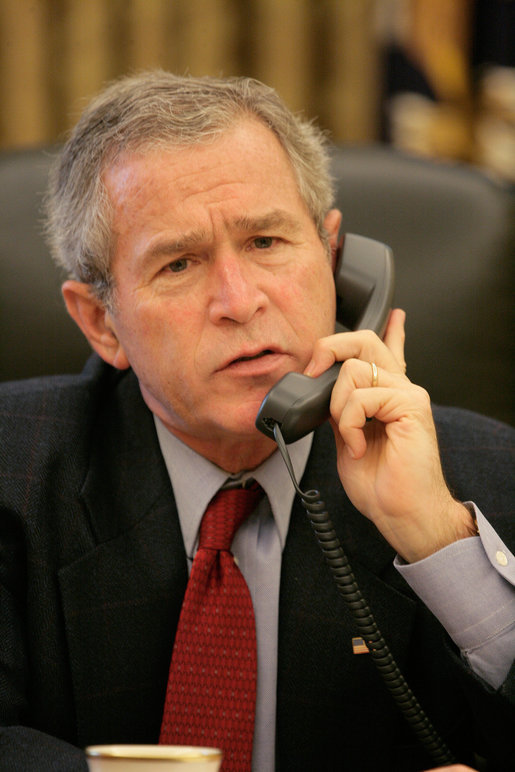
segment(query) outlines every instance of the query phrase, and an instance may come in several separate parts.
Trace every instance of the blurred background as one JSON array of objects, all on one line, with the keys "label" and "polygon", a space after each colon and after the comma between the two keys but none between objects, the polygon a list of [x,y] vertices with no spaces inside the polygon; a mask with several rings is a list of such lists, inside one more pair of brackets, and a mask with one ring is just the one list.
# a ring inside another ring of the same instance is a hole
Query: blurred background
[{"label": "blurred background", "polygon": [[87,102],[108,81],[123,74],[156,67],[196,75],[252,75],[275,87],[291,109],[314,119],[327,130],[334,144],[339,207],[344,211],[344,227],[387,242],[393,247],[397,268],[397,302],[408,310],[408,374],[427,388],[437,401],[462,405],[515,423],[513,303],[515,168],[515,0],[0,0],[0,357],[0,380],[79,369],[87,353],[84,341],[65,314],[59,294],[59,277],[52,267],[40,232],[41,200],[53,147],[62,141]]},{"label": "blurred background", "polygon": [[159,66],[180,73],[223,75],[247,74],[275,86],[290,107],[317,118],[337,142],[386,141],[413,152],[474,163],[515,182],[515,3],[511,0],[0,0],[0,147],[7,148],[54,142],[72,125],[85,102],[108,80],[127,72]]}]

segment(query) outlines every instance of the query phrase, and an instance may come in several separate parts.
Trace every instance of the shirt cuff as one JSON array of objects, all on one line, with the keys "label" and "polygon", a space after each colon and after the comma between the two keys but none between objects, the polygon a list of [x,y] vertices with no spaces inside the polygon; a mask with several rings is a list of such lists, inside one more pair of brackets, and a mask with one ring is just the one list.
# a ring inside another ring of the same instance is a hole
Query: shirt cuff
[{"label": "shirt cuff", "polygon": [[491,564],[501,576],[513,585],[515,585],[515,557],[502,541],[491,524],[473,504],[480,538],[486,554]]},{"label": "shirt cuff", "polygon": [[497,689],[504,681],[515,655],[515,592],[511,582],[515,563],[513,556],[477,508],[476,513],[480,536],[460,540],[413,564],[406,564],[398,555],[395,559],[395,567],[418,596],[441,623],[474,671]]}]

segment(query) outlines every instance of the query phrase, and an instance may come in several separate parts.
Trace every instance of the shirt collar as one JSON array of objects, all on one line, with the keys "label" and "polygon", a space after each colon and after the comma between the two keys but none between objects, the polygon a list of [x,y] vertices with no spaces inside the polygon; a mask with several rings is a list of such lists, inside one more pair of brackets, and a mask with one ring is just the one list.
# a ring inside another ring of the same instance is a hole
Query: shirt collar
[{"label": "shirt collar", "polygon": [[[215,494],[230,478],[229,474],[197,453],[172,434],[158,417],[154,416],[158,439],[174,492],[187,556],[193,555],[202,516],[209,502]],[[291,479],[280,454],[277,450],[259,466],[247,474],[259,483],[267,495],[278,532],[282,549],[284,548],[295,491]],[[310,453],[313,435],[311,434],[288,446],[288,448],[297,480],[301,479]]]}]

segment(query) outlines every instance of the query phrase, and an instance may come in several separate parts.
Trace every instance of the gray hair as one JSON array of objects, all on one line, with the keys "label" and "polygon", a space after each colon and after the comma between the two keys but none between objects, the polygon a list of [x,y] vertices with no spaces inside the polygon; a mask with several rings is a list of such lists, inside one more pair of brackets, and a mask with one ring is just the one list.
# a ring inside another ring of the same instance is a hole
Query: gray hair
[{"label": "gray hair", "polygon": [[276,134],[292,165],[300,193],[324,243],[327,239],[322,224],[333,202],[333,186],[329,171],[329,157],[325,134],[312,123],[291,113],[273,89],[254,79],[236,77],[224,79],[205,77],[176,76],[161,69],[121,78],[108,86],[85,110],[54,165],[46,199],[46,233],[54,260],[65,269],[68,276],[90,284],[97,297],[108,306],[113,300],[113,282],[110,267],[112,241],[111,226],[112,207],[103,180],[103,172],[121,153],[158,147],[187,145],[215,139],[232,127],[237,119],[246,116],[255,117]]}]

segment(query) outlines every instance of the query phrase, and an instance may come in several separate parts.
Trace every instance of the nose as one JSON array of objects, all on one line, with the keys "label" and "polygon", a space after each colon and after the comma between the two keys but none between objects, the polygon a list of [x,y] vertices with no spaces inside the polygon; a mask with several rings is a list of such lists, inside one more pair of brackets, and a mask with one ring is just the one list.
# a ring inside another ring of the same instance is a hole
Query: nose
[{"label": "nose", "polygon": [[257,313],[264,309],[268,301],[265,293],[258,285],[257,269],[253,266],[251,261],[235,252],[216,257],[213,261],[210,273],[209,302],[209,317],[211,322],[218,324],[228,321],[244,324],[248,323]]}]

